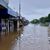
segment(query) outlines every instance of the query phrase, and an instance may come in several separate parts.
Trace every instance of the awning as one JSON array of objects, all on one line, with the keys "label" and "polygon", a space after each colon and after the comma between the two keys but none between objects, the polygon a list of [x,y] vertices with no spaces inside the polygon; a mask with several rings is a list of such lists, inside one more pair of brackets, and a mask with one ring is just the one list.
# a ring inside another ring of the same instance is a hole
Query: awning
[{"label": "awning", "polygon": [[3,18],[7,16],[8,12],[7,8],[3,7],[5,6],[0,5],[0,18]]},{"label": "awning", "polygon": [[7,14],[8,13],[8,9],[1,5],[0,6],[0,14]]},{"label": "awning", "polygon": [[9,14],[16,17],[18,16],[18,13],[14,11],[10,8],[8,6],[8,14]]}]

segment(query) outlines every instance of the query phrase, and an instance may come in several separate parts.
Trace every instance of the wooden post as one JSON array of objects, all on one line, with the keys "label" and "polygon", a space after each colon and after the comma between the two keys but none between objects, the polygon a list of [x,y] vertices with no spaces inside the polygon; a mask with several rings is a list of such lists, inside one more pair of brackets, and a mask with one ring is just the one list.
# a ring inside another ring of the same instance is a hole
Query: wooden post
[{"label": "wooden post", "polygon": [[8,30],[8,34],[9,32],[9,18],[8,21],[8,26],[7,24]]},{"label": "wooden post", "polygon": [[[5,20],[5,28],[6,26],[6,18]],[[6,29],[5,31],[5,36],[6,34]]]},{"label": "wooden post", "polygon": [[19,20],[17,20],[17,31],[19,31]]},{"label": "wooden post", "polygon": [[1,35],[2,28],[1,25],[1,17],[0,19],[0,37]]},{"label": "wooden post", "polygon": [[9,33],[10,31],[10,20],[9,22]]}]

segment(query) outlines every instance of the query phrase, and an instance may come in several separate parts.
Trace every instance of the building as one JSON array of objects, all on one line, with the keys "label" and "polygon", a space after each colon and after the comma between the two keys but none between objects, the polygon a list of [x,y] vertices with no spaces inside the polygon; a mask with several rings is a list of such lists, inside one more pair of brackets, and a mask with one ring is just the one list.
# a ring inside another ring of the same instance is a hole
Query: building
[{"label": "building", "polygon": [[[13,11],[12,9],[8,7],[9,0],[0,0],[0,31],[3,30],[5,30],[9,32],[10,31],[16,30],[18,28],[14,27],[17,25],[17,18],[16,18],[18,15],[18,13]],[[13,29],[13,30],[10,29],[14,28]]]},{"label": "building", "polygon": [[[9,30],[12,31],[15,30],[13,31],[17,30],[17,19],[18,13],[13,11],[11,8],[8,8],[8,13],[10,17],[9,20],[10,27]],[[12,29],[13,29],[14,30],[12,30]]]},{"label": "building", "polygon": [[[7,16],[8,12],[8,11],[7,7],[8,9],[8,2],[5,2],[5,0],[0,0],[0,33],[3,27],[4,26],[5,26],[5,18],[9,17]],[[5,28],[6,27],[4,27],[4,28]]]}]

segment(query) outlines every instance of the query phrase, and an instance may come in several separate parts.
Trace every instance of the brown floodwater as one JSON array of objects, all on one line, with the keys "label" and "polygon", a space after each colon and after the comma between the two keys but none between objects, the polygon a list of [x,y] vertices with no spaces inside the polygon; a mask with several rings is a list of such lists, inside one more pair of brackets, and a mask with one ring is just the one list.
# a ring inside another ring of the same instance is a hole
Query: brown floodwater
[{"label": "brown floodwater", "polygon": [[17,32],[9,33],[5,35],[0,36],[0,50],[49,50],[48,47],[48,27],[46,27],[38,25],[37,25],[30,24],[26,26],[22,28],[21,27],[19,32]]}]

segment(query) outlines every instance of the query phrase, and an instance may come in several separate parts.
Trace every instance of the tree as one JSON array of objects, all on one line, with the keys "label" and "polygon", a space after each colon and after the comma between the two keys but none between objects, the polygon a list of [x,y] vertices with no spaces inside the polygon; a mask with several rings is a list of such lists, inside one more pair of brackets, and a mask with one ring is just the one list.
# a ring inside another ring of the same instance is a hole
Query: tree
[{"label": "tree", "polygon": [[42,23],[45,23],[45,17],[42,17],[38,20]]},{"label": "tree", "polygon": [[48,22],[50,22],[50,14],[48,14]]},{"label": "tree", "polygon": [[31,23],[36,24],[40,23],[39,22],[39,20],[37,19],[33,19],[31,22]]}]

